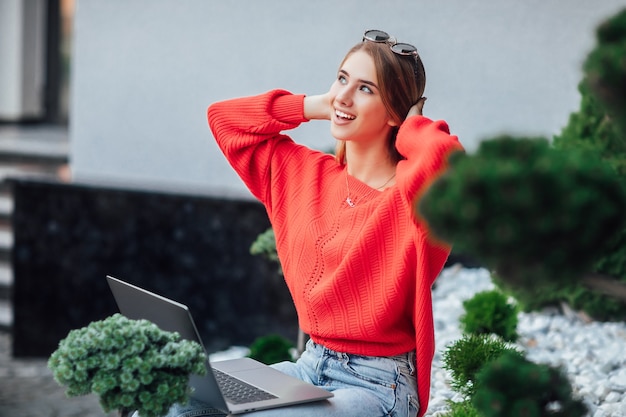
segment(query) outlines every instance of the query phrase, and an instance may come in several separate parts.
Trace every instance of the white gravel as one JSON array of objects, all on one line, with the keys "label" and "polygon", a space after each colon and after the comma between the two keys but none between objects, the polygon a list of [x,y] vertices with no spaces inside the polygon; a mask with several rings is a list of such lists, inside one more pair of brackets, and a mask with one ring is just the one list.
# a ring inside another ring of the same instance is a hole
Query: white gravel
[{"label": "white gravel", "polygon": [[[626,417],[626,324],[622,322],[595,322],[573,312],[562,314],[556,310],[519,314],[518,332],[520,336],[518,345],[533,362],[561,367],[569,378],[576,395],[583,399],[590,409],[589,417]],[[445,413],[448,399],[458,400],[459,396],[450,389],[448,372],[441,368],[441,356],[447,345],[462,337],[458,319],[464,311],[462,303],[476,293],[494,288],[489,272],[484,269],[468,269],[456,266],[445,269],[437,282],[433,295],[436,341],[436,351],[433,367],[431,402],[426,416],[438,417]]]}]

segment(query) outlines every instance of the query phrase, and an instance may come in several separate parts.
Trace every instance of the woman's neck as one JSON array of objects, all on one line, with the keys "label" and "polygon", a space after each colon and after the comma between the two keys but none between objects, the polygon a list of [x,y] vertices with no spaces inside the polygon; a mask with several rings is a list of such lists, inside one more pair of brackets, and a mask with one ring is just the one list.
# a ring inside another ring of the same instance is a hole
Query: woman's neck
[{"label": "woman's neck", "polygon": [[346,151],[346,167],[348,174],[373,188],[378,188],[385,185],[385,189],[396,182],[390,180],[395,173],[395,165],[387,153],[382,154],[381,152],[359,153]]}]

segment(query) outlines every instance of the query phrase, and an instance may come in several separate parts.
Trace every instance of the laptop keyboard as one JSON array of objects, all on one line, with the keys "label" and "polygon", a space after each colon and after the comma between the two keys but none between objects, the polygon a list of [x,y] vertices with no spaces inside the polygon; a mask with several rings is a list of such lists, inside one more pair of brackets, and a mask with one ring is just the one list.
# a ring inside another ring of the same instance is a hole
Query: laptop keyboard
[{"label": "laptop keyboard", "polygon": [[232,403],[236,404],[240,404],[264,400],[272,399],[277,397],[261,389],[248,384],[230,375],[224,373],[216,369],[213,369],[216,378],[224,397]]}]

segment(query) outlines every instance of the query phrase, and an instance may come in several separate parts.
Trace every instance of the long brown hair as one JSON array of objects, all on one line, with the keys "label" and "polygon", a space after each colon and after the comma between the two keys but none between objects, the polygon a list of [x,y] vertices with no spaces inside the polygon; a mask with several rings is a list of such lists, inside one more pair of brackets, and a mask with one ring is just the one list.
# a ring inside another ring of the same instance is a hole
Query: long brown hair
[{"label": "long brown hair", "polygon": [[[398,55],[392,51],[388,43],[382,43],[364,41],[351,48],[341,62],[340,68],[350,55],[358,51],[363,51],[370,55],[373,59],[377,75],[377,83],[381,93],[382,101],[389,115],[397,125],[392,128],[388,141],[388,148],[391,159],[395,163],[404,158],[400,155],[395,146],[397,132],[412,105],[416,103],[422,96],[424,92],[426,79],[425,70],[420,57]],[[341,165],[345,164],[345,141],[338,141],[336,148],[336,159]]]}]

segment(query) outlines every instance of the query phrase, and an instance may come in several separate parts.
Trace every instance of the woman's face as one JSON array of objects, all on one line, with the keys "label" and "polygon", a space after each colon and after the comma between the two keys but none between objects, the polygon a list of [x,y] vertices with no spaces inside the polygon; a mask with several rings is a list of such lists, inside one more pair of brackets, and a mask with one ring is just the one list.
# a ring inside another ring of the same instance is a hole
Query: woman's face
[{"label": "woman's face", "polygon": [[331,99],[331,134],[338,140],[366,142],[371,141],[387,140],[390,130],[395,124],[389,116],[383,104],[380,91],[377,85],[377,75],[374,61],[370,55],[362,51],[356,51],[347,57],[339,70],[337,78],[330,89]]}]

